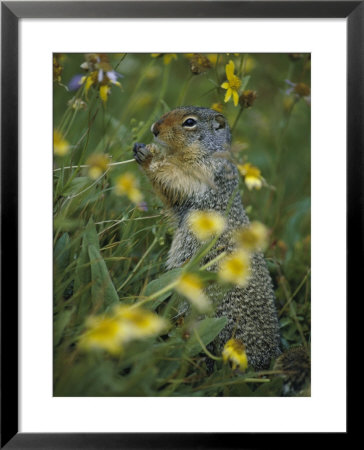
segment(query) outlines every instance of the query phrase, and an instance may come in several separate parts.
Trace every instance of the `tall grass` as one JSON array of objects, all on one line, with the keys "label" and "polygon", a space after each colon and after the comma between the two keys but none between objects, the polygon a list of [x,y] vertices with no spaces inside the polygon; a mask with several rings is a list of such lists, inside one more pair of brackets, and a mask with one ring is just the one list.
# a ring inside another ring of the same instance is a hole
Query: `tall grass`
[{"label": "tall grass", "polygon": [[[154,58],[149,54],[112,54],[103,56],[102,61],[124,77],[115,79],[121,86],[111,83],[110,78],[97,79],[88,87],[86,78],[71,91],[68,84],[76,74],[91,75],[93,61],[88,56],[88,72],[79,67],[86,61],[83,54],[55,54],[54,108],[55,150],[54,163],[54,396],[274,396],[282,394],[283,371],[275,369],[273,360],[270,370],[263,372],[235,370],[218,355],[212,355],[208,345],[225,325],[225,319],[195,312],[185,317],[179,313],[182,299],[174,288],[182,269],[166,273],[165,264],[174,229],[163,214],[163,206],[132,157],[133,142],[151,143],[150,125],[164,113],[181,104],[221,108],[233,129],[233,156],[238,165],[249,163],[261,171],[262,189],[248,189],[242,175],[239,192],[250,218],[264,223],[269,230],[269,243],[266,255],[276,294],[276,304],[280,323],[283,350],[299,345],[310,352],[310,108],[309,103],[310,59],[308,54],[230,54],[208,55],[209,62],[192,55],[160,55]],[[113,317],[115,306],[136,305],[166,320],[166,328],[159,333],[139,339],[131,339],[117,351],[87,348],[82,344],[93,321]],[[220,85],[226,80],[226,66],[232,59],[236,74],[242,82],[240,93],[254,94],[251,104],[241,101],[236,107],[232,99],[224,103],[225,91]],[[208,370],[206,354],[216,359],[213,371]],[[131,174],[133,192],[122,177]],[[200,269],[202,278],[208,272]]]}]

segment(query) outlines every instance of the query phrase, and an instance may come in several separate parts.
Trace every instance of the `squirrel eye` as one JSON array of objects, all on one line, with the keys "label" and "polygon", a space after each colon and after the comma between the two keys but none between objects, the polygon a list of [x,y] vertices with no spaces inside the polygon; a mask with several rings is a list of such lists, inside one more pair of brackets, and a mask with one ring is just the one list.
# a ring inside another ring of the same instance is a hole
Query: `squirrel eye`
[{"label": "squirrel eye", "polygon": [[196,120],[192,118],[190,118],[186,119],[183,123],[182,126],[187,127],[192,127],[197,124],[197,121]]}]

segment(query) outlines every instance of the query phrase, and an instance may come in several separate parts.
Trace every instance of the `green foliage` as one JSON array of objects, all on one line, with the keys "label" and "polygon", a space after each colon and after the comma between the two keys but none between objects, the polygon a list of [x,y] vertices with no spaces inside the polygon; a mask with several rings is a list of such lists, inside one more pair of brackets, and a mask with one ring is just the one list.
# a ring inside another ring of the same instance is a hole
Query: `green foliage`
[{"label": "green foliage", "polygon": [[[172,283],[181,273],[182,269],[178,268],[169,271],[164,274],[158,278],[150,282],[147,286],[144,292],[144,296],[149,296],[155,293],[164,289]],[[159,295],[157,299],[146,304],[146,307],[155,310],[162,302],[170,297],[172,293],[173,288],[166,290],[163,294]]]},{"label": "green foliage", "polygon": [[[263,222],[270,230],[269,245],[266,254],[276,293],[276,304],[281,327],[282,349],[298,344],[310,349],[310,112],[308,95],[302,94],[310,83],[309,54],[291,56],[287,54],[211,55],[210,69],[191,73],[191,57],[180,54],[167,65],[163,56],[154,59],[148,54],[114,54],[105,56],[112,68],[123,75],[121,87],[108,83],[110,91],[106,101],[102,99],[103,92],[97,81],[86,90],[86,82],[73,92],[66,87],[74,76],[83,72],[80,66],[86,59],[81,53],[56,56],[63,67],[61,83],[54,83],[54,125],[61,136],[54,159],[54,396],[282,396],[282,378],[272,370],[260,374],[249,369],[244,374],[223,363],[219,354],[212,370],[208,367],[206,355],[209,345],[225,325],[226,319],[202,315],[193,309],[184,318],[181,313],[187,302],[172,289],[183,269],[166,272],[165,263],[173,232],[172,225],[162,215],[163,206],[132,157],[132,147],[135,142],[149,143],[152,139],[149,126],[163,114],[179,105],[188,104],[210,107],[217,102],[221,104],[233,131],[233,158],[239,165],[249,162],[260,169],[266,183],[260,190],[246,188],[242,177],[239,192],[251,219]],[[111,314],[115,305],[132,305],[136,303],[169,320],[169,328],[160,336],[131,341],[118,356],[101,350],[84,350],[79,345],[90,317]],[[242,80],[241,91],[251,90],[257,96],[251,106],[234,106],[232,99],[224,104],[225,90],[220,87],[226,79],[225,67],[229,60],[234,60],[236,74]],[[145,204],[133,201],[130,195],[117,195],[115,188],[125,173],[135,176],[137,190],[143,194]],[[95,177],[90,170],[90,155],[106,155],[111,164]],[[215,282],[213,273],[206,271],[199,273],[206,283]],[[191,270],[198,270],[198,258],[188,264]]]},{"label": "green foliage", "polygon": [[[197,333],[205,346],[212,342],[215,337],[217,336],[227,323],[227,320],[224,316],[219,318],[208,318],[200,321],[196,327]],[[194,356],[201,351],[201,344],[197,339],[195,334],[188,341],[186,348],[186,353],[190,356]]]}]

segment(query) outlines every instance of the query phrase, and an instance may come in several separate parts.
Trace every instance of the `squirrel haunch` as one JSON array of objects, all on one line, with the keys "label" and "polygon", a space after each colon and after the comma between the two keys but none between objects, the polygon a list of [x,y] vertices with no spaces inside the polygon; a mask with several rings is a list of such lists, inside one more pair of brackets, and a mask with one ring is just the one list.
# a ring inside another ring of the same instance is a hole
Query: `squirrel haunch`
[{"label": "squirrel haunch", "polygon": [[[228,205],[239,182],[239,175],[236,167],[228,157],[231,141],[231,133],[225,117],[216,111],[201,107],[188,106],[178,108],[162,116],[151,128],[156,143],[147,145],[136,143],[133,150],[135,158],[144,170],[155,190],[168,208],[176,222],[176,229],[168,256],[167,269],[181,266],[195,254],[200,244],[190,230],[187,222],[190,212],[196,210],[212,210],[225,214]],[[274,295],[271,279],[263,255],[259,251],[251,257],[251,276],[246,287],[235,287],[224,293],[217,283],[205,289],[211,300],[216,302],[216,315],[228,317],[228,323],[215,341],[218,351],[232,336],[243,341],[246,347],[249,364],[258,369],[269,367],[271,358],[280,354],[279,327],[274,302]],[[235,229],[249,224],[249,220],[245,212],[239,195],[234,196],[227,219],[227,228],[203,263],[213,259],[223,251],[230,252],[234,249],[232,235]],[[218,267],[211,266],[212,271]]]}]

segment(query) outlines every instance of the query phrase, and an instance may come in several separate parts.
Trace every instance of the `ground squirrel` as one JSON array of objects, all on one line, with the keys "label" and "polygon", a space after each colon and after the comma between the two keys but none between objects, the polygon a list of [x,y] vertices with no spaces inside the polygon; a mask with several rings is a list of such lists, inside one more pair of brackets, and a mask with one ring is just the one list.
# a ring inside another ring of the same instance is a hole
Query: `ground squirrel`
[{"label": "ground squirrel", "polygon": [[[231,135],[228,123],[223,115],[213,110],[201,107],[185,106],[176,109],[162,116],[151,128],[155,143],[147,145],[136,142],[133,149],[136,161],[141,165],[156,191],[175,219],[176,229],[168,256],[167,269],[179,267],[194,255],[200,244],[190,230],[186,221],[190,212],[196,210],[226,212],[229,200],[233,199],[228,215],[227,228],[207,257],[204,262],[211,260],[223,251],[231,252],[234,247],[232,236],[234,229],[250,224],[239,195],[232,196],[239,182],[238,170],[228,157],[231,143]],[[216,301],[216,315],[228,317],[228,322],[214,343],[220,352],[225,342],[233,336],[245,343],[249,364],[256,369],[261,369],[269,366],[271,358],[280,354],[279,327],[274,302],[274,295],[271,279],[263,255],[258,251],[251,258],[251,276],[246,288],[235,287],[221,295],[221,288],[217,283],[207,288],[207,293],[212,301]]]}]

